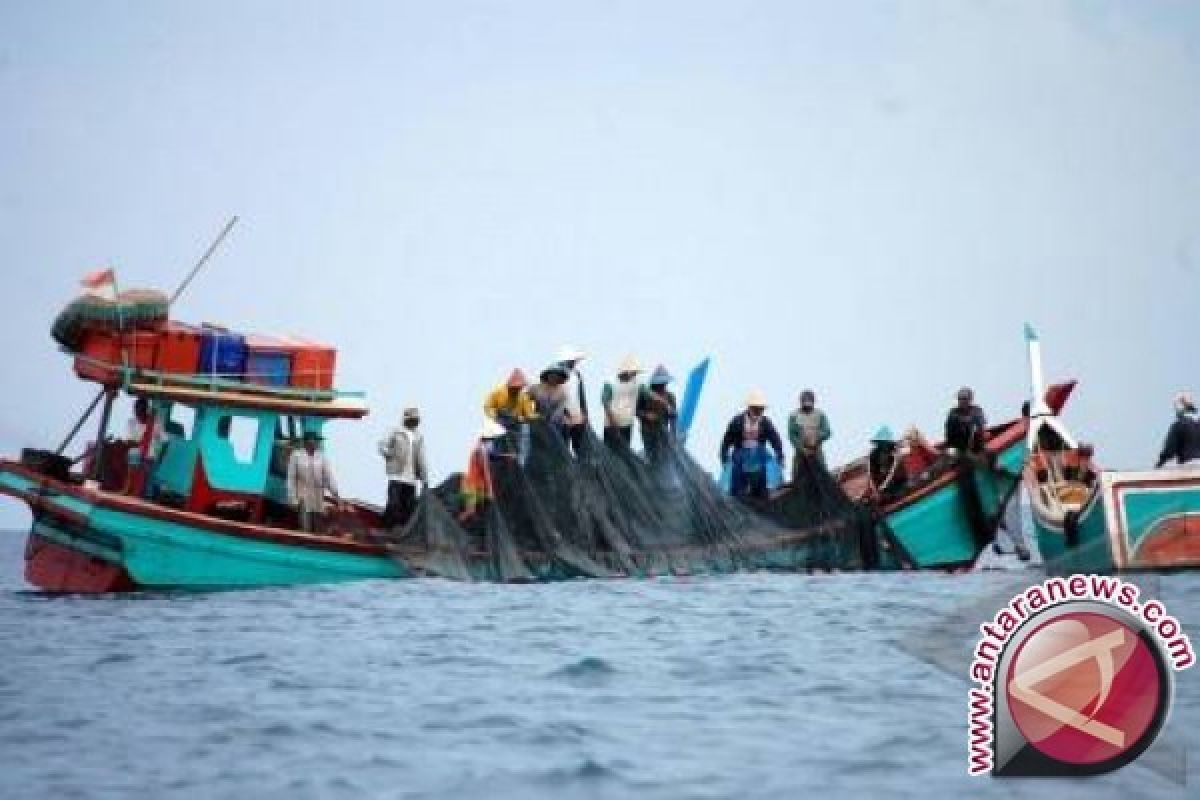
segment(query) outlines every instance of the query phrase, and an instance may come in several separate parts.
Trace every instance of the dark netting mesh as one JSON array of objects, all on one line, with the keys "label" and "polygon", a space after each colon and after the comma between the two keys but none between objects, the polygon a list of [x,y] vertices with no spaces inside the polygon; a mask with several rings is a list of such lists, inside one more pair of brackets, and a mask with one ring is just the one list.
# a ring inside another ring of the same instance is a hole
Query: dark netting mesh
[{"label": "dark netting mesh", "polygon": [[878,564],[878,528],[868,509],[851,501],[820,462],[802,463],[793,482],[767,500],[750,505],[727,496],[676,440],[666,436],[644,457],[618,438],[606,444],[589,430],[576,456],[570,452],[558,428],[537,420],[530,425],[524,465],[511,449],[489,460],[492,494],[472,515],[463,518],[459,476],[424,495],[413,519],[403,532],[388,539],[398,560],[417,571],[457,579],[516,581],[669,574],[721,573],[751,569],[784,570],[872,568]]}]

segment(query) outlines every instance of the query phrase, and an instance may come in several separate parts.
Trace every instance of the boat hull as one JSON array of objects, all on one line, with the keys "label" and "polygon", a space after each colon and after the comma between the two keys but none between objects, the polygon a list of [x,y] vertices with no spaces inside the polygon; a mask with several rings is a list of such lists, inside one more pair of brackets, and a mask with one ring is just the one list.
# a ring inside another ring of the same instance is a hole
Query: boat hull
[{"label": "boat hull", "polygon": [[1048,571],[1058,574],[1151,570],[1200,569],[1200,468],[1144,472],[1111,471],[1102,473],[1095,489],[1073,523],[1064,524],[1035,511],[1034,520],[1039,546]]},{"label": "boat hull", "polygon": [[[379,548],[347,542],[316,542],[316,538],[295,533],[296,544],[238,532],[235,525],[224,531],[196,515],[172,512],[173,519],[139,513],[138,505],[149,505],[94,490],[72,489],[11,469],[0,468],[0,492],[25,499],[35,516],[26,551],[26,580],[43,590],[61,592],[103,592],[142,589],[218,589],[326,583],[365,579],[406,577],[404,568]],[[313,546],[299,544],[307,538]]]},{"label": "boat hull", "polygon": [[983,517],[988,521],[989,531],[979,533],[967,510],[969,501],[963,494],[972,490],[956,479],[941,483],[930,490],[903,499],[886,511],[885,517],[892,534],[911,566],[921,569],[952,569],[973,564],[988,541],[1020,483],[1021,470],[1026,456],[1024,436],[1015,436],[1011,442],[994,452],[995,466],[972,470],[963,480],[971,480]]},{"label": "boat hull", "polygon": [[[373,579],[398,579],[438,573],[427,568],[421,554],[386,549],[382,546],[216,520],[192,513],[164,509],[136,499],[50,480],[12,462],[0,462],[0,492],[23,499],[35,515],[27,549],[26,579],[44,591],[88,593],[127,591],[138,589],[214,590],[328,583]],[[835,568],[828,554],[851,549],[852,529],[833,528],[805,533],[787,532],[775,541],[763,539],[760,547],[733,552],[685,548],[640,556],[633,570],[613,565],[613,577],[717,574],[749,569],[788,571]],[[541,582],[573,579],[583,575],[558,559],[528,559],[528,580]],[[467,579],[485,581],[513,579],[498,572],[487,554],[478,553],[465,564]]]}]

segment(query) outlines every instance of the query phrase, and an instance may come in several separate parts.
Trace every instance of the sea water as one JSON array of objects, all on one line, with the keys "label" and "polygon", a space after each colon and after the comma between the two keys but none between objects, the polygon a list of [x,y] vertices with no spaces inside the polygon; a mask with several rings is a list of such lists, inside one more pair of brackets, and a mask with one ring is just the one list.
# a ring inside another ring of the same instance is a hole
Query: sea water
[{"label": "sea water", "polygon": [[[30,591],[20,582],[22,534],[0,533],[0,798],[562,798],[1047,797],[1060,798],[1197,797],[1200,773],[1187,763],[1188,750],[1200,755],[1200,668],[1179,674],[1173,714],[1160,741],[1141,761],[1109,776],[1083,781],[1006,781],[966,776],[967,667],[976,629],[1014,592],[1041,578],[1034,570],[970,574],[804,575],[746,574],[719,578],[589,581],[537,586],[477,585],[421,580],[201,594],[157,593],[100,597],[49,597]],[[1142,580],[1200,641],[1200,576],[1176,575]]]}]

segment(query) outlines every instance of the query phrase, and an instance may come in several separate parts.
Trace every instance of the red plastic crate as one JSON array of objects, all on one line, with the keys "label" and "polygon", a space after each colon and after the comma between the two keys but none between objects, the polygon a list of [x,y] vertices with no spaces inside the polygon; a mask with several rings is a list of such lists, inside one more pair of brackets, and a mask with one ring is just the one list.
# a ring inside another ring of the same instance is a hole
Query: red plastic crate
[{"label": "red plastic crate", "polygon": [[290,336],[284,339],[293,350],[291,382],[292,387],[325,390],[333,390],[336,361],[336,349],[330,346],[300,337]]},{"label": "red plastic crate", "polygon": [[74,366],[77,376],[82,379],[107,384],[118,384],[122,378],[120,368],[124,366],[145,370],[154,368],[159,347],[160,334],[156,331],[139,330],[119,333],[112,331],[91,331],[85,336],[80,352],[76,357]]},{"label": "red plastic crate", "polygon": [[201,343],[201,330],[197,327],[174,321],[169,321],[160,335],[159,348],[155,362],[155,369],[162,372],[184,375],[195,375],[198,371]]}]

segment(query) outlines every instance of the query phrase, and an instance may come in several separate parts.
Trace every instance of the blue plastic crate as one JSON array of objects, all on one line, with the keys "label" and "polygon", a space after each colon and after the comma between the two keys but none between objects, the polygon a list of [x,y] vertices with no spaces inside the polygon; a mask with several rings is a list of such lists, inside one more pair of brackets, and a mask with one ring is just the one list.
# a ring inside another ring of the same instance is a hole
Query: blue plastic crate
[{"label": "blue plastic crate", "polygon": [[292,353],[285,343],[265,337],[251,336],[247,338],[247,354],[245,380],[249,383],[277,387],[286,387],[290,385],[292,370]]},{"label": "blue plastic crate", "polygon": [[199,365],[199,374],[208,377],[215,377],[231,380],[243,380],[246,371],[247,351],[245,337],[240,334],[207,326],[202,329]]}]

